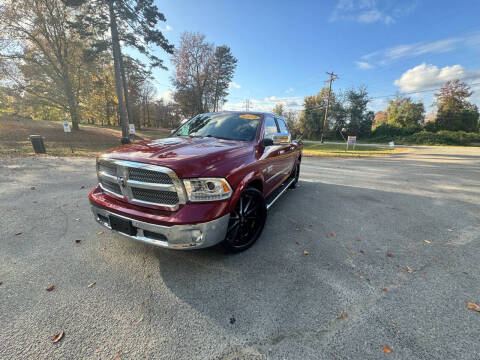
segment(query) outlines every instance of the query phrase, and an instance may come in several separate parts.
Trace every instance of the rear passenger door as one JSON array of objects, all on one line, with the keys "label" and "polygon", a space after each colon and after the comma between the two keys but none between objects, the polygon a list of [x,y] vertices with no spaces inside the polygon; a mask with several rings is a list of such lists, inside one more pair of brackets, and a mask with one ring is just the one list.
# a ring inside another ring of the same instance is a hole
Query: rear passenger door
[{"label": "rear passenger door", "polygon": [[[282,181],[289,176],[293,168],[295,159],[293,155],[294,147],[291,142],[287,144],[279,145],[279,159],[280,167],[279,172],[283,173],[281,174]],[[277,124],[280,132],[290,134],[287,127],[286,123],[284,119],[280,117],[276,117]]]}]

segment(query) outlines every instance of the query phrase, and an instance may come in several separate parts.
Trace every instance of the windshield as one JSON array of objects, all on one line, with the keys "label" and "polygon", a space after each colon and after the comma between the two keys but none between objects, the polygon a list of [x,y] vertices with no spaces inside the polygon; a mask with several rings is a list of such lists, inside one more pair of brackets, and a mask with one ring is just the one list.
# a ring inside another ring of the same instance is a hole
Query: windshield
[{"label": "windshield", "polygon": [[213,137],[223,139],[246,141],[251,141],[255,139],[257,129],[261,119],[260,115],[235,113],[222,113],[218,114],[200,114],[191,119],[180,127],[173,135],[178,136],[203,137]]}]

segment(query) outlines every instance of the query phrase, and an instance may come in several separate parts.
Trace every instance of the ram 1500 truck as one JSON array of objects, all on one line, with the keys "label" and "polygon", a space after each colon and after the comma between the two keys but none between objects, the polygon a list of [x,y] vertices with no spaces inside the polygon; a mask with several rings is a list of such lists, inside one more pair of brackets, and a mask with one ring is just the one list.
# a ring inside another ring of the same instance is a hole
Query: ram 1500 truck
[{"label": "ram 1500 truck", "polygon": [[270,206],[289,188],[295,188],[299,175],[303,146],[301,141],[292,141],[284,119],[271,113],[248,112],[216,112],[197,115],[172,132],[171,137],[125,145],[108,151],[97,158],[97,174],[99,182],[88,195],[96,221],[109,229],[136,240],[171,249],[196,249],[223,243],[228,250],[235,252],[247,249],[258,239],[263,229]]}]

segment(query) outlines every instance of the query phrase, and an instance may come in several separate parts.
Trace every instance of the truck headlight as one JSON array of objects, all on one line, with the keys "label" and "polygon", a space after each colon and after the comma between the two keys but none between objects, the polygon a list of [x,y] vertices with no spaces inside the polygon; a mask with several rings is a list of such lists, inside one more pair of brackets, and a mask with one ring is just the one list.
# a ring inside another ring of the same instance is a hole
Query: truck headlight
[{"label": "truck headlight", "polygon": [[210,201],[222,200],[230,198],[232,194],[232,190],[230,186],[226,180],[222,178],[197,178],[195,179],[184,179],[183,181],[189,200],[193,202]]}]

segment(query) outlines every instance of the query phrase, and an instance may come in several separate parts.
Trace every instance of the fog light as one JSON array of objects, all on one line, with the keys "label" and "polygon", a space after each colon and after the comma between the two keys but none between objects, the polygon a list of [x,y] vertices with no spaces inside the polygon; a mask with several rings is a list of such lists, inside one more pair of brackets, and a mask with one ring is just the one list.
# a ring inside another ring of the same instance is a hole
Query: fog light
[{"label": "fog light", "polygon": [[191,233],[192,237],[192,241],[195,243],[200,243],[202,241],[203,237],[203,235],[201,231],[199,230],[193,230]]}]

